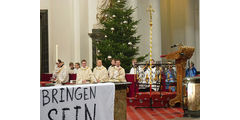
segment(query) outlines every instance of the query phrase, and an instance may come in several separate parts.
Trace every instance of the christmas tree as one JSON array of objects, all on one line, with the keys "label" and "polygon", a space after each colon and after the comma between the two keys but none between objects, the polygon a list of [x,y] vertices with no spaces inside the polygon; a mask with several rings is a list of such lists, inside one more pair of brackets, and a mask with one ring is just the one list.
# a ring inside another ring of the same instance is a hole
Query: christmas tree
[{"label": "christmas tree", "polygon": [[106,67],[110,66],[110,58],[120,59],[121,63],[121,66],[126,70],[124,71],[129,72],[131,68],[131,60],[135,58],[139,61],[137,62],[141,62],[147,57],[147,53],[145,56],[139,56],[137,57],[139,49],[137,46],[140,40],[140,35],[136,35],[137,29],[137,25],[139,21],[140,20],[133,20],[132,16],[131,16],[134,11],[135,10],[131,7],[127,7],[126,4],[126,0],[112,0],[111,4],[110,4],[109,8],[105,9],[102,10],[102,15],[104,16],[100,19],[100,23],[105,27],[101,30],[101,33],[105,36],[104,39],[96,43],[96,46],[98,50],[97,57],[97,58],[102,60],[104,66]]}]

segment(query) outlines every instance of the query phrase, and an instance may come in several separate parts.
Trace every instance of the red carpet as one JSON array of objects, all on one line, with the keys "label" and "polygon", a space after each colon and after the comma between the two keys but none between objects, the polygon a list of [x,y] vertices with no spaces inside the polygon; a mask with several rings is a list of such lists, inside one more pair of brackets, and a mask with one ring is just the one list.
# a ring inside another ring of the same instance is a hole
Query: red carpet
[{"label": "red carpet", "polygon": [[[152,92],[152,97],[153,103],[152,103],[154,107],[169,107],[169,100],[174,98],[176,96],[176,92],[162,92],[160,95],[160,92]],[[148,92],[138,92],[136,95],[136,97],[128,97],[127,100],[127,105],[130,106],[150,106],[150,93]]]},{"label": "red carpet", "polygon": [[147,108],[137,108],[136,110],[134,106],[127,106],[127,120],[160,120],[173,119],[179,117],[183,117],[183,110],[180,108],[153,108],[155,109]]}]

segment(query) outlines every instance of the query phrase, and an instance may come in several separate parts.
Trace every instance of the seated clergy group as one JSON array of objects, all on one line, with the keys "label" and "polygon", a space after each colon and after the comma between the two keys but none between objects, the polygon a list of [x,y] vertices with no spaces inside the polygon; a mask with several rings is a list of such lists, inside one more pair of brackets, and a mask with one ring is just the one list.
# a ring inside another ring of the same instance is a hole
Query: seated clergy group
[{"label": "seated clergy group", "polygon": [[80,68],[80,63],[75,63],[75,67],[74,69],[74,64],[71,62],[69,65],[70,69],[67,68],[61,60],[58,60],[58,62],[53,74],[53,79],[51,80],[55,82],[58,84],[67,83],[69,80],[69,74],[77,74],[76,84],[98,83],[103,82],[126,82],[125,75],[125,70],[120,65],[120,60],[116,60],[112,59],[111,64],[111,65],[108,69],[108,71],[102,64],[102,60],[97,60],[97,66],[93,69],[93,73],[92,70],[87,66],[87,62],[86,60],[82,60],[81,62],[81,66]]}]

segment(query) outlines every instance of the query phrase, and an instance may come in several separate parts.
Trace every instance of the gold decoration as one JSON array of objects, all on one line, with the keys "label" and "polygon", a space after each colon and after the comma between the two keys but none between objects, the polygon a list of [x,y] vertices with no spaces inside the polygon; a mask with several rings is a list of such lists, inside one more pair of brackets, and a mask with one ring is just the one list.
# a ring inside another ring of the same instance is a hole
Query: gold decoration
[{"label": "gold decoration", "polygon": [[150,3],[148,10],[147,8],[147,12],[149,12],[150,16],[150,86],[152,83],[152,13],[156,11],[153,9],[151,4]]},{"label": "gold decoration", "polygon": [[156,73],[155,76],[154,81],[157,81],[158,79],[158,77]]}]

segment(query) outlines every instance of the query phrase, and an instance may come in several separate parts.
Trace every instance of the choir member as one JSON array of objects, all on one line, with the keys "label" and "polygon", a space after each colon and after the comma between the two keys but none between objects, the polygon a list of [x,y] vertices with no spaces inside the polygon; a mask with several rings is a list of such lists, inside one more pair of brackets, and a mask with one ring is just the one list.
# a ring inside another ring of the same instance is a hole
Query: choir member
[{"label": "choir member", "polygon": [[194,68],[194,64],[195,63],[191,62],[188,69],[186,71],[186,77],[193,77],[197,75],[197,71],[195,67]]},{"label": "choir member", "polygon": [[109,77],[111,81],[116,82],[126,82],[125,76],[125,72],[124,67],[123,69],[120,65],[120,63],[121,65],[120,60],[116,60],[116,66],[112,67],[114,68],[110,70],[110,74]]},{"label": "choir member", "polygon": [[106,68],[102,65],[102,60],[97,60],[97,66],[94,68],[93,73],[95,78],[98,83],[101,82],[107,82],[108,80],[108,72]]},{"label": "choir member", "polygon": [[76,84],[83,84],[96,82],[96,81],[91,70],[87,65],[87,61],[86,60],[82,60],[81,63],[82,67],[81,65],[81,69],[80,67],[77,74],[77,77]]},{"label": "choir member", "polygon": [[75,63],[74,75],[75,74],[77,74],[80,67],[80,63],[79,62]]},{"label": "choir member", "polygon": [[[176,74],[174,70],[171,65],[170,65],[167,71],[166,72],[166,78],[165,82],[166,86],[166,90],[170,90],[169,89],[170,84],[175,82],[176,78]],[[171,91],[175,91],[175,87],[171,87]]]},{"label": "choir member", "polygon": [[69,74],[74,74],[74,66],[73,62],[70,62],[69,65]]},{"label": "choir member", "polygon": [[136,74],[137,70],[137,66],[136,65],[137,61],[138,60],[134,59],[132,61],[132,68],[130,70],[130,74]]}]

